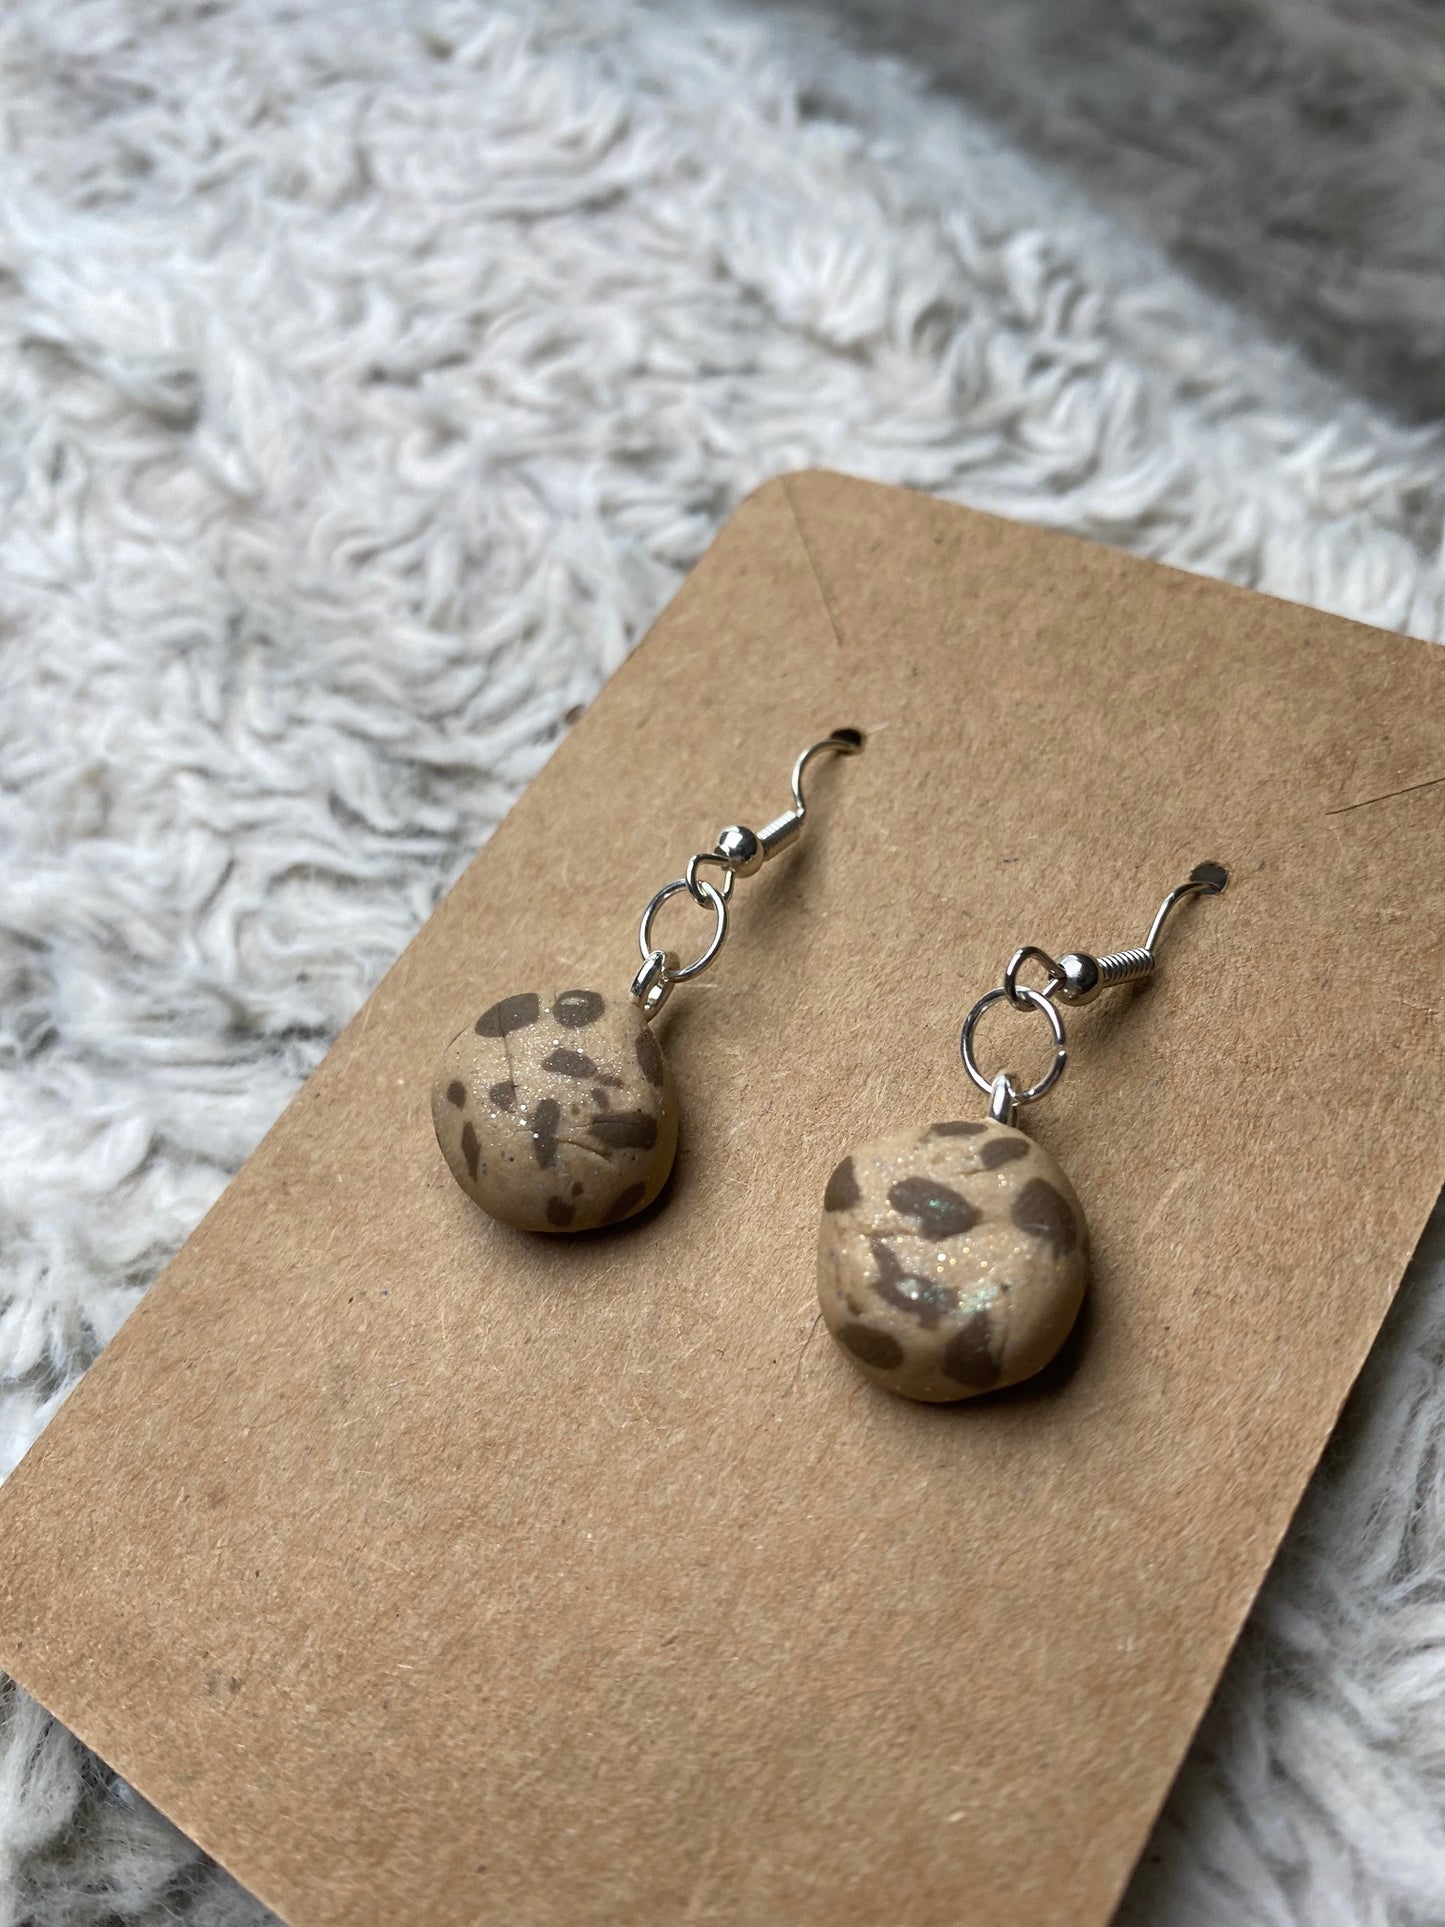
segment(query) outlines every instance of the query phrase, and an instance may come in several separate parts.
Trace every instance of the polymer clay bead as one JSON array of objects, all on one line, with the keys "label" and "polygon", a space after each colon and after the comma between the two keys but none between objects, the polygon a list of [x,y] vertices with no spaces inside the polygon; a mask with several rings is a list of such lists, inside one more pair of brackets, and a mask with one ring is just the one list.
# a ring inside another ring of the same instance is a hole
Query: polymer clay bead
[{"label": "polymer clay bead", "polygon": [[644,1209],[660,1192],[672,1168],[679,1130],[671,1073],[642,1012],[626,998],[577,988],[513,995],[494,1004],[449,1043],[439,1063],[432,1096],[433,1121],[444,1158],[461,1188],[491,1216],[527,1231],[569,1232],[616,1224]]},{"label": "polymer clay bead", "polygon": [[1053,1158],[1023,1132],[994,1121],[959,1121],[908,1130],[863,1146],[836,1166],[825,1191],[818,1254],[818,1297],[828,1329],[857,1369],[902,1397],[928,1402],[956,1401],[1022,1381],[1046,1366],[1066,1339],[1082,1303],[1088,1272],[1087,1230],[1075,1192]]}]

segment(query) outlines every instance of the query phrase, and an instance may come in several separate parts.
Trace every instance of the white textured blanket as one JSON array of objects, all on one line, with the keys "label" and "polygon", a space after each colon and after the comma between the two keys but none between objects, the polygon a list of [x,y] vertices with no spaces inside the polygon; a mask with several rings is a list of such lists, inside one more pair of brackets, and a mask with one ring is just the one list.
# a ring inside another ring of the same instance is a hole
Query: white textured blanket
[{"label": "white textured blanket", "polygon": [[[340,4],[9,0],[0,21],[0,1467],[12,1465],[400,947],[751,484],[811,462],[929,489],[1425,635],[1441,633],[1445,454],[1432,434],[1401,430],[1264,339],[956,105],[920,93],[904,68],[840,51],[816,27],[705,4]],[[1131,1923],[1369,1927],[1445,1920],[1445,1386],[1445,1238],[1438,1223],[1234,1661],[1129,1897]],[[263,1912],[21,1696],[0,1701],[0,1923],[254,1922]]]}]

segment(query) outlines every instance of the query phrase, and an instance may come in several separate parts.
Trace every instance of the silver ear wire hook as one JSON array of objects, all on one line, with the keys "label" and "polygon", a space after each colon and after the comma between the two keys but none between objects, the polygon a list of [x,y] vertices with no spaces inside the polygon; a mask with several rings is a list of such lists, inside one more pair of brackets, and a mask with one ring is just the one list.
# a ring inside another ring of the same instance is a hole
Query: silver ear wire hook
[{"label": "silver ear wire hook", "polygon": [[[1216,861],[1197,864],[1187,880],[1165,896],[1142,946],[1096,957],[1084,952],[1069,952],[1057,960],[1036,945],[1024,945],[1014,953],[1005,970],[1003,984],[980,997],[969,1012],[962,1029],[960,1047],[965,1069],[975,1085],[990,1095],[990,1116],[997,1122],[1014,1125],[1019,1107],[1037,1101],[1055,1086],[1067,1063],[1066,1036],[1058,1005],[1077,1006],[1092,1002],[1102,990],[1148,978],[1157,966],[1156,948],[1166,923],[1177,905],[1192,896],[1218,896],[1227,886],[1229,871]],[[1034,1086],[1020,1092],[1007,1071],[988,1078],[976,1063],[973,1046],[977,1025],[985,1010],[1005,998],[1018,1010],[1037,1010],[1048,1019],[1054,1042],[1054,1060]],[[1031,960],[1042,965],[1048,977],[1039,990],[1018,981],[1021,968]]]},{"label": "silver ear wire hook", "polygon": [[1103,989],[1148,978],[1157,966],[1156,948],[1165,924],[1178,904],[1193,896],[1218,896],[1228,884],[1228,870],[1214,861],[1196,865],[1187,880],[1169,893],[1156,913],[1143,946],[1096,958],[1084,952],[1069,953],[1059,959],[1057,969],[1061,981],[1056,993],[1060,1002],[1075,1006],[1092,1002]]},{"label": "silver ear wire hook", "polygon": [[719,833],[715,854],[729,865],[732,875],[749,876],[795,841],[801,832],[806,813],[803,778],[809,763],[819,754],[834,752],[846,755],[856,754],[864,747],[861,731],[846,728],[833,731],[829,736],[808,746],[795,761],[789,780],[795,807],[773,819],[755,832],[741,825],[730,825]]},{"label": "silver ear wire hook", "polygon": [[[675,985],[696,976],[716,958],[728,933],[728,906],[736,877],[751,875],[793,843],[801,833],[806,814],[803,778],[810,761],[824,752],[852,756],[864,748],[864,734],[855,728],[840,728],[805,748],[795,761],[790,775],[793,806],[756,831],[735,823],[719,832],[714,849],[690,857],[683,876],[658,890],[644,909],[639,929],[639,945],[644,963],[631,984],[631,997],[649,1020],[661,1010]],[[652,935],[654,921],[664,902],[685,889],[701,907],[713,909],[714,932],[705,950],[689,965],[680,965],[675,954],[655,947]],[[716,883],[699,873],[704,865],[720,869],[722,878]]]}]

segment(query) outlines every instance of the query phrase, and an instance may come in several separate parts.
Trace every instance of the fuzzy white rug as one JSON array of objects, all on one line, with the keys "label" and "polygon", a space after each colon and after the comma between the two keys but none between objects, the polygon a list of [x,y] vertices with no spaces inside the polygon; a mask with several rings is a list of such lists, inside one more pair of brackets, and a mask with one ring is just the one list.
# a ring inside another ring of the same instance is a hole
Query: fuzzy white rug
[{"label": "fuzzy white rug", "polygon": [[[1398,429],[1257,335],[954,104],[920,95],[905,69],[843,53],[814,25],[703,4],[562,0],[533,12],[515,5],[9,0],[0,21],[0,1453],[9,1468],[319,1057],[337,1030],[751,484],[811,462],[929,489],[1425,635],[1442,634],[1444,452],[1438,437]],[[1133,1884],[1127,1919],[1192,1927],[1389,1927],[1445,1920],[1445,1226],[1438,1221]],[[256,1922],[263,1912],[19,1694],[8,1695],[0,1760],[0,1923]]]}]

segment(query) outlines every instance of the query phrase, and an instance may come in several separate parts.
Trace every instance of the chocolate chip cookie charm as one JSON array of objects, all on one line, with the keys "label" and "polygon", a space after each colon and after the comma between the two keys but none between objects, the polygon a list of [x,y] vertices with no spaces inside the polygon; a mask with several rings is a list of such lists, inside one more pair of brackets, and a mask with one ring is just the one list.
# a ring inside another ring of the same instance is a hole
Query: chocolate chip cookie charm
[{"label": "chocolate chip cookie charm", "polygon": [[[1016,951],[1000,986],[979,998],[962,1026],[961,1053],[968,1076],[990,1099],[988,1119],[949,1121],[907,1130],[861,1147],[836,1166],[825,1189],[818,1253],[818,1288],[823,1320],[853,1365],[880,1385],[907,1398],[934,1403],[960,1400],[1026,1380],[1054,1358],[1077,1318],[1088,1278],[1088,1235],[1083,1210],[1067,1177],[1048,1153],[1017,1127],[1018,1111],[1051,1091],[1066,1066],[1066,1040],[1060,1005],[1086,1005],[1105,988],[1145,979],[1155,970],[1155,947],[1172,909],[1187,897],[1219,895],[1229,878],[1223,865],[1203,862],[1163,901],[1142,947],[1097,958],[1073,952],[1056,960],[1034,945]],[[1006,1070],[989,1079],[978,1067],[973,1044],[981,1015],[999,1001],[1045,1016],[1053,1036],[1054,1062],[1034,1085],[1021,1091]],[[1043,967],[1047,979],[1038,990],[1019,981],[1029,962]]]},{"label": "chocolate chip cookie charm", "polygon": [[[714,850],[692,856],[683,875],[657,891],[644,909],[638,936],[643,963],[627,994],[618,995],[578,986],[521,991],[495,1001],[450,1041],[438,1065],[432,1096],[433,1121],[442,1155],[461,1189],[493,1218],[528,1231],[571,1232],[618,1224],[646,1208],[662,1190],[673,1164],[678,1136],[677,1106],[671,1073],[651,1025],[677,985],[695,978],[714,962],[726,938],[734,880],[754,873],[798,838],[805,818],[803,776],[813,758],[827,751],[852,756],[864,745],[860,732],[844,728],[809,746],[794,763],[791,779],[793,806],[756,832],[736,824],[720,832]],[[713,917],[712,937],[699,955],[687,965],[654,942],[654,924],[665,903],[683,892]]]}]

